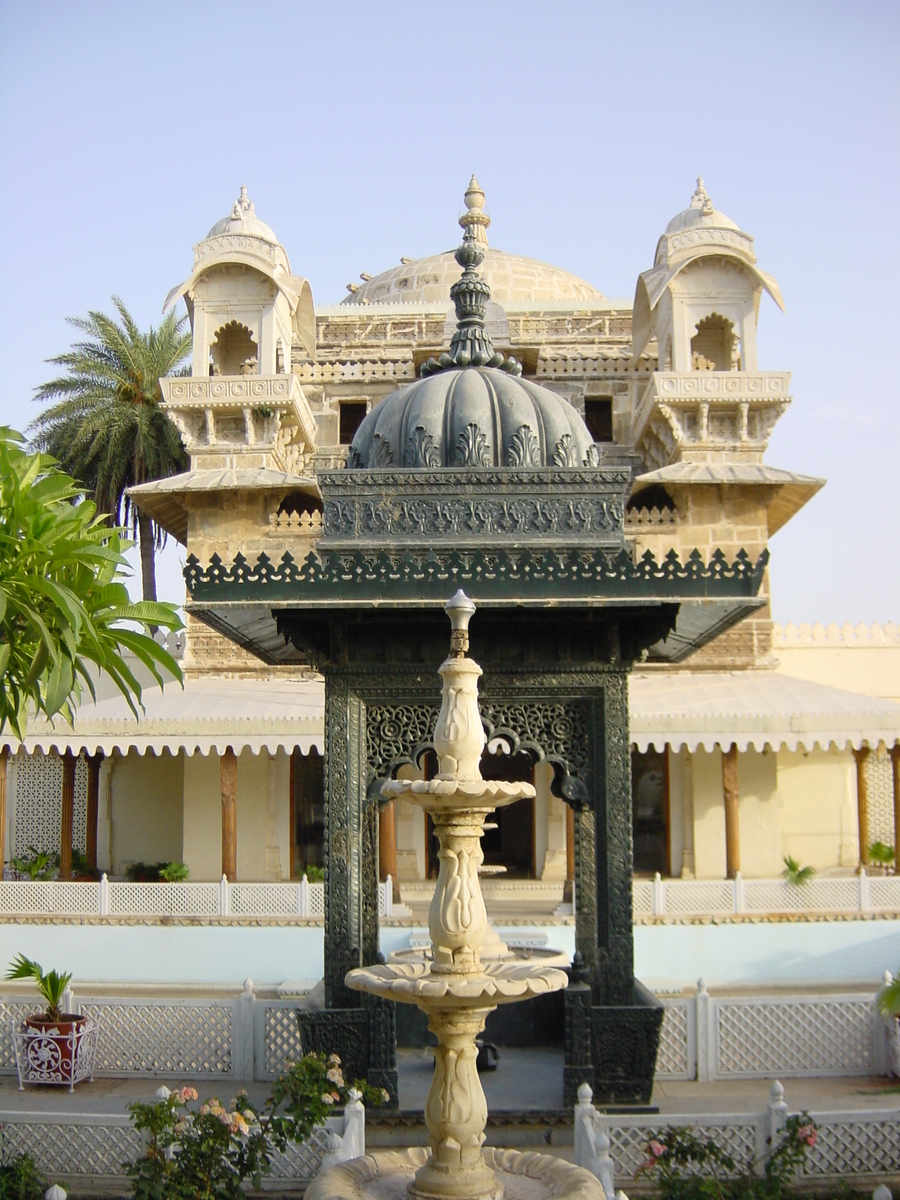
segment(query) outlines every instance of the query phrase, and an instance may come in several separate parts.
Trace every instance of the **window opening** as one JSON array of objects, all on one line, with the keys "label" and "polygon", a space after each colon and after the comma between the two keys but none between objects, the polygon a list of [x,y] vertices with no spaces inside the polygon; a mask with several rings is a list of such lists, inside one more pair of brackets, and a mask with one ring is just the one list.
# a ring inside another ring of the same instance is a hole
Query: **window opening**
[{"label": "window opening", "polygon": [[367,405],[365,401],[341,401],[339,405],[339,440],[341,445],[350,445],[359,427],[367,414]]},{"label": "window opening", "polygon": [[324,792],[324,758],[316,749],[312,748],[306,756],[298,749],[294,750],[291,757],[291,781],[292,875],[300,878],[307,867],[324,867],[324,827],[325,815]]},{"label": "window opening", "polygon": [[669,819],[668,764],[666,751],[650,750],[644,752],[632,751],[632,807],[634,868],[635,872],[668,874],[669,868]]},{"label": "window opening", "polygon": [[613,442],[613,434],[612,398],[607,397],[601,398],[586,398],[584,404],[584,419],[594,443]]}]

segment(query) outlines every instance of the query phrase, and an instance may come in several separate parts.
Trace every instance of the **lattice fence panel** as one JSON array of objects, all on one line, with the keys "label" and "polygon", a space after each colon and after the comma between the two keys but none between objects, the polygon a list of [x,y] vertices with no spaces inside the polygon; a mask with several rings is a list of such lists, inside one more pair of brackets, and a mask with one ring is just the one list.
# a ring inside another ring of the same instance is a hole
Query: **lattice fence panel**
[{"label": "lattice fence panel", "polygon": [[[290,1145],[285,1153],[276,1155],[273,1159],[271,1177],[275,1179],[291,1179],[299,1181],[308,1181],[314,1178],[321,1166],[324,1153],[324,1142],[314,1135],[309,1140],[298,1145]],[[336,1132],[342,1132],[339,1127]]]},{"label": "lattice fence panel", "polygon": [[257,916],[280,917],[296,916],[299,911],[298,885],[278,883],[266,883],[243,884],[237,883],[230,888],[230,907],[232,916]]},{"label": "lattice fence panel", "polygon": [[690,1060],[689,1035],[689,1007],[687,1001],[665,1002],[665,1012],[661,1032],[656,1068],[656,1078],[687,1079],[693,1077],[693,1065]]},{"label": "lattice fence panel", "polygon": [[36,996],[31,998],[18,1001],[7,998],[0,1000],[0,1073],[16,1073],[16,1060],[13,1042],[12,1027],[19,1024],[24,1018],[33,1014],[37,1010]]},{"label": "lattice fence panel", "polygon": [[0,882],[0,914],[33,915],[97,915],[99,911],[99,883],[66,883],[43,881],[7,881]]},{"label": "lattice fence panel", "polygon": [[178,884],[113,882],[109,887],[110,915],[121,916],[215,916],[218,912],[218,885],[211,883],[182,883]]},{"label": "lattice fence panel", "polygon": [[689,1126],[698,1137],[714,1141],[721,1149],[732,1156],[739,1169],[754,1158],[756,1145],[756,1121],[731,1120],[727,1123],[705,1123],[696,1119],[688,1121],[673,1118],[670,1122],[649,1121],[645,1124],[631,1123],[624,1125],[611,1124],[605,1126],[611,1145],[610,1153],[615,1163],[617,1181],[621,1178],[633,1179],[639,1168],[648,1158],[648,1142],[663,1135],[669,1126]]},{"label": "lattice fence panel", "polygon": [[324,917],[325,902],[324,895],[324,882],[318,882],[309,884],[309,915],[312,917]]},{"label": "lattice fence panel", "polygon": [[816,1114],[815,1119],[819,1129],[818,1142],[806,1155],[805,1172],[810,1175],[826,1175],[844,1179],[855,1174],[886,1174],[900,1172],[900,1138],[898,1134],[898,1116],[895,1110],[876,1114],[867,1114],[867,1119],[861,1120],[858,1113]]},{"label": "lattice fence panel", "polygon": [[744,907],[746,912],[850,911],[856,911],[859,907],[859,880],[854,876],[813,879],[797,886],[784,879],[749,880],[744,882]]},{"label": "lattice fence panel", "polygon": [[733,884],[729,881],[679,881],[676,887],[665,887],[665,910],[668,915],[675,915],[718,913],[730,913],[734,911],[734,895]]},{"label": "lattice fence panel", "polygon": [[300,1058],[303,1052],[297,1015],[299,1006],[264,1002],[257,1002],[257,1013],[261,1009],[263,1013],[264,1061],[264,1078],[276,1078],[284,1069],[288,1061],[294,1061]]},{"label": "lattice fence panel", "polygon": [[877,876],[869,878],[869,887],[870,905],[873,909],[888,910],[900,910],[900,876]]},{"label": "lattice fence panel", "polygon": [[868,789],[868,815],[870,844],[879,841],[888,845],[895,845],[893,798],[893,779],[891,758],[887,754],[869,753],[864,768]]},{"label": "lattice fence panel", "polygon": [[100,1017],[101,1027],[95,1070],[96,1075],[118,1075],[230,1076],[233,1072],[233,1004],[180,1001],[163,1004],[137,1001],[129,1002],[79,997],[82,1014]]},{"label": "lattice fence panel", "polygon": [[[46,852],[57,853],[60,847],[62,760],[58,754],[19,754],[16,759],[13,856],[20,857],[27,855],[30,847]],[[73,848],[84,852],[86,848],[87,763],[83,755],[76,761],[73,819]]]},{"label": "lattice fence panel", "polygon": [[127,1123],[111,1123],[26,1122],[8,1119],[11,1114],[4,1114],[2,1136],[3,1157],[12,1157],[23,1152],[31,1155],[42,1172],[49,1176],[122,1176],[122,1163],[137,1158],[142,1150],[141,1135]]},{"label": "lattice fence panel", "polygon": [[635,917],[652,915],[652,902],[653,884],[648,881],[634,881],[633,886],[633,912]]},{"label": "lattice fence panel", "polygon": [[831,1001],[816,1000],[769,1003],[757,1000],[746,1003],[720,1000],[713,1001],[717,1057],[716,1076],[779,1077],[868,1074],[874,1072],[872,1000],[844,998]]}]

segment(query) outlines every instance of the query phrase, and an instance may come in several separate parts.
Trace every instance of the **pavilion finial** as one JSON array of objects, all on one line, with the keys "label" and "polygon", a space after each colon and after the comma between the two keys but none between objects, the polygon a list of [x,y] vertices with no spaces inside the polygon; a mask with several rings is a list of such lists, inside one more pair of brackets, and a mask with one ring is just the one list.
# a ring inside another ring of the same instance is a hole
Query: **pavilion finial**
[{"label": "pavilion finial", "polygon": [[491,219],[487,213],[483,211],[485,202],[485,194],[474,173],[473,174],[463,198],[467,206],[467,212],[458,220],[465,233],[471,228],[474,232],[475,241],[486,248],[488,244],[486,233],[487,229],[491,223]]},{"label": "pavilion finial", "polygon": [[701,209],[703,215],[710,215],[714,210],[712,202],[705,188],[703,177],[697,177],[697,185],[691,199],[690,207],[694,209]]}]

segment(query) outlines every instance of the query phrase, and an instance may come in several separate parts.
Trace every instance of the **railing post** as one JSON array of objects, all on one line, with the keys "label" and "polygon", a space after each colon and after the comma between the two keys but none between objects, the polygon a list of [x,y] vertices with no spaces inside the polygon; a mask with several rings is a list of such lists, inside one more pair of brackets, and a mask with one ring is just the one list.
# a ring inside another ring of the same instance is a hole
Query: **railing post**
[{"label": "railing post", "polygon": [[757,1163],[757,1174],[764,1175],[766,1164],[776,1149],[777,1143],[787,1121],[788,1109],[782,1084],[776,1080],[771,1085],[769,1100],[762,1124],[762,1145],[758,1146]]},{"label": "railing post", "polygon": [[708,993],[705,981],[702,977],[698,980],[696,1002],[696,1018],[697,1024],[696,1033],[697,1077],[698,1081],[709,1081],[712,1077],[711,1030],[711,999]]},{"label": "railing post", "polygon": [[869,879],[864,867],[860,866],[858,878],[859,882],[859,911],[863,912],[869,910],[870,906],[870,898]]},{"label": "railing post", "polygon": [[654,916],[658,916],[663,914],[665,906],[663,887],[660,873],[656,871],[652,884],[652,911]]},{"label": "railing post", "polygon": [[235,1033],[240,1042],[233,1049],[236,1076],[241,1080],[250,1081],[254,1080],[254,1014],[255,998],[253,980],[248,976],[244,982],[242,994],[238,1002],[238,1010]]},{"label": "railing post", "polygon": [[99,917],[108,917],[110,910],[110,887],[107,874],[103,872],[99,886]]},{"label": "railing post", "polygon": [[389,919],[393,914],[393,885],[392,876],[388,874],[385,881],[383,894],[384,898],[384,917]]},{"label": "railing post", "polygon": [[[891,1016],[883,1017],[879,1011],[877,1001],[873,1006],[873,1033],[874,1043],[873,1066],[876,1074],[889,1076],[893,1075],[900,1076],[900,1026],[897,1019]],[[884,970],[883,983],[886,988],[892,983],[892,973],[888,970]]]},{"label": "railing post", "polygon": [[737,871],[733,882],[734,894],[734,913],[741,914],[745,912],[744,882],[740,871]]},{"label": "railing post", "polygon": [[227,917],[230,913],[230,891],[227,876],[223,874],[219,883],[218,898],[218,915],[221,917]]},{"label": "railing post", "polygon": [[304,917],[309,917],[310,913],[310,904],[309,883],[305,872],[300,882],[298,894],[298,904],[299,916]]}]

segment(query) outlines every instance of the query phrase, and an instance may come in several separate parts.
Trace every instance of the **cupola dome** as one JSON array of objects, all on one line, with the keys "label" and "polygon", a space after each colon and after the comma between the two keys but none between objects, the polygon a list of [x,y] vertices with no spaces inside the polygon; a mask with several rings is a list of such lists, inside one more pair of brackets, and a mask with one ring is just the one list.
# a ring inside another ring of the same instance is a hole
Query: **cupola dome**
[{"label": "cupola dome", "polygon": [[492,290],[476,269],[485,258],[479,223],[468,223],[463,240],[454,257],[464,273],[450,290],[458,321],[449,352],[428,360],[421,368],[421,378],[385,399],[363,420],[350,446],[349,468],[579,467],[599,464],[600,454],[582,418],[569,403],[550,390],[521,377],[521,365],[495,351],[485,325],[485,310]]},{"label": "cupola dome", "polygon": [[698,228],[739,230],[739,226],[726,215],[715,209],[705,187],[703,177],[697,177],[697,186],[692,196],[690,205],[671,219],[666,228],[666,234],[672,234],[687,229]]},{"label": "cupola dome", "polygon": [[242,184],[238,198],[233,206],[230,214],[216,223],[207,234],[207,239],[226,234],[253,236],[274,244],[278,244],[278,240],[273,230],[256,216],[253,202],[249,199],[246,187]]}]

